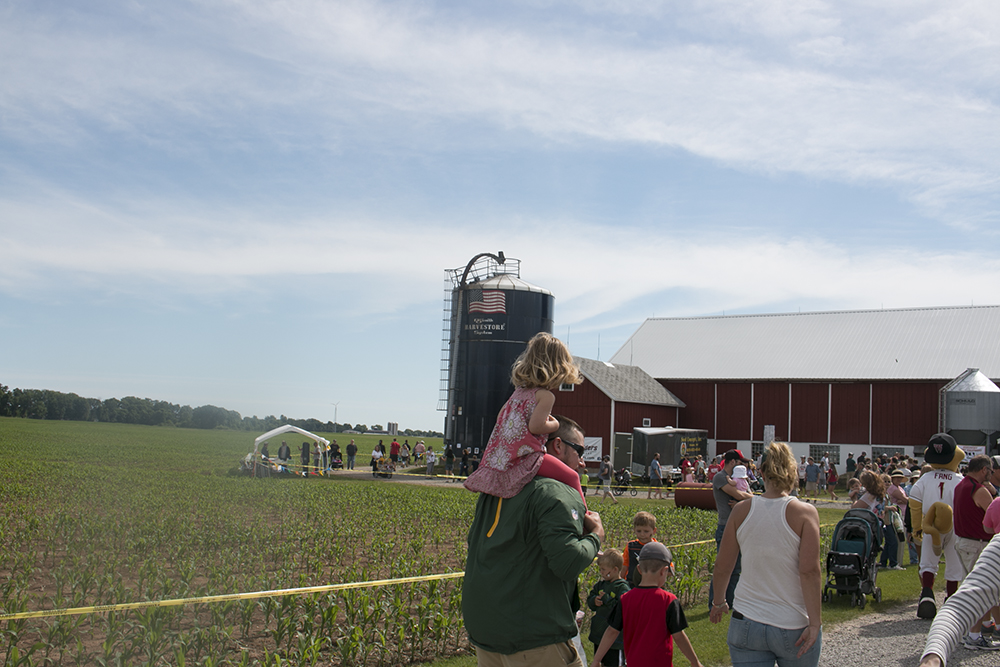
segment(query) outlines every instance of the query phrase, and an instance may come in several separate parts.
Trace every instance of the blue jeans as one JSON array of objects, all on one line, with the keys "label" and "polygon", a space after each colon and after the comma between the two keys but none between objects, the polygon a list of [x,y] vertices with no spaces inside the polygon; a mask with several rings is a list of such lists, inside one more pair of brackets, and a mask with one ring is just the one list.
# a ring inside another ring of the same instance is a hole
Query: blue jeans
[{"label": "blue jeans", "polygon": [[816,667],[821,653],[822,630],[809,651],[800,658],[796,658],[799,648],[795,644],[804,629],[786,630],[747,619],[739,620],[731,617],[727,638],[733,667],[772,667],[776,664],[780,667]]},{"label": "blue jeans", "polygon": [[347,458],[347,469],[354,470],[355,466],[356,455],[348,455]]},{"label": "blue jeans", "polygon": [[895,530],[890,526],[883,525],[883,531],[885,539],[884,546],[880,559],[880,565],[885,566],[894,567],[899,565],[898,561],[898,539]]},{"label": "blue jeans", "polygon": [[[740,579],[741,571],[741,552],[738,552],[737,558],[726,590],[725,597],[727,603],[732,609],[735,590]],[[717,555],[722,538],[725,529],[725,525],[719,524],[715,534],[715,539],[717,550]],[[710,610],[714,599],[714,581],[710,585],[708,602]]]}]

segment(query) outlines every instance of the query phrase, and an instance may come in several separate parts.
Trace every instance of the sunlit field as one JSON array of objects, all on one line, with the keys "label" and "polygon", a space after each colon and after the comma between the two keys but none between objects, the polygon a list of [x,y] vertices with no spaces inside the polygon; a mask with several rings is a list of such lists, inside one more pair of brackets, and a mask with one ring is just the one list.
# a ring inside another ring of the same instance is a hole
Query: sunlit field
[{"label": "sunlit field", "polygon": [[[466,550],[465,539],[476,497],[456,484],[407,484],[404,476],[374,480],[367,465],[376,436],[359,437],[358,476],[251,478],[236,474],[240,460],[253,448],[254,433],[70,422],[51,422],[0,418],[0,613],[61,609],[151,600],[165,600],[462,572]],[[466,655],[471,651],[461,618],[461,579],[446,579],[326,592],[22,620],[0,621],[0,648],[6,665],[312,665],[396,665]],[[673,545],[711,538],[717,520],[714,512],[673,509],[672,503],[632,501],[613,506],[593,498],[590,505],[601,512],[608,534],[607,544],[622,548],[631,535],[631,519],[636,509],[652,509],[660,521],[659,539]],[[671,585],[687,606],[704,599],[703,588],[714,564],[714,543],[675,549],[679,577]],[[584,595],[597,577],[593,567],[580,578]],[[345,446],[350,437],[323,433]],[[288,434],[293,453],[302,436]]]}]

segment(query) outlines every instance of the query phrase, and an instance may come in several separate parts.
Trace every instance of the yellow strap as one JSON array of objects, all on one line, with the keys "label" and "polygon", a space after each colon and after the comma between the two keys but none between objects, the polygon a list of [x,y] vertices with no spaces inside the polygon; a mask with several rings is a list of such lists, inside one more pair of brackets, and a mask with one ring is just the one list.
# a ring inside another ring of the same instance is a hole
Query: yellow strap
[{"label": "yellow strap", "polygon": [[[329,592],[343,590],[380,587],[425,581],[455,579],[464,577],[464,571],[438,574],[406,577],[373,581],[368,581],[243,593],[225,594],[190,598],[159,600],[58,609],[33,611],[16,613],[0,613],[0,622],[33,618],[42,618],[133,610],[146,608],[178,606],[194,604],[207,604],[231,601]],[[499,521],[502,499],[498,498],[498,507],[495,521],[486,536],[491,536]],[[671,548],[708,544],[715,541],[709,540],[670,545]],[[829,527],[836,524],[821,524],[821,528]]]},{"label": "yellow strap", "polygon": [[148,601],[103,605],[75,608],[46,610],[4,614],[0,614],[0,621],[4,621],[33,618],[40,618],[131,610],[155,607],[163,607],[213,603],[292,595],[298,595],[364,588],[371,588],[424,581],[454,579],[464,577],[464,572],[453,572],[443,574],[416,576],[374,581],[358,582],[243,593],[227,594],[190,598]]},{"label": "yellow strap", "polygon": [[502,498],[498,498],[498,502],[495,520],[491,527],[487,533],[487,537],[491,537],[498,524],[500,516],[500,512],[502,504]]}]

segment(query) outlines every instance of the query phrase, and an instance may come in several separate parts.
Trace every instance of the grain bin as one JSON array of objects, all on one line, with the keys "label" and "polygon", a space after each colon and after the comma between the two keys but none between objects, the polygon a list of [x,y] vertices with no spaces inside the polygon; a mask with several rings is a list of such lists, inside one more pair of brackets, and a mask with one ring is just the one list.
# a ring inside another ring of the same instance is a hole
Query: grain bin
[{"label": "grain bin", "polygon": [[971,368],[941,389],[941,401],[943,406],[944,430],[954,437],[959,445],[965,447],[984,447],[987,454],[997,453],[997,438],[1000,433],[1000,388],[976,368]]},{"label": "grain bin", "polygon": [[464,267],[447,271],[445,279],[452,284],[446,299],[445,336],[442,348],[442,394],[439,406],[447,411],[445,426],[445,447],[461,444],[463,448],[484,449],[495,424],[498,412],[514,390],[510,383],[511,366],[532,336],[540,332],[552,333],[554,298],[550,292],[520,279],[520,260],[505,258],[502,252],[497,255],[484,253],[476,256]]}]

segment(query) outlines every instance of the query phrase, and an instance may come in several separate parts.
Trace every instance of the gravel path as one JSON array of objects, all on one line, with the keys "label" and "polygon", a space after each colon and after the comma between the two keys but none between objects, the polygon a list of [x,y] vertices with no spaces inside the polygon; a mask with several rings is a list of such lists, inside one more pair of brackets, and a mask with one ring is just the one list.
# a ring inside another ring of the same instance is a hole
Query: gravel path
[{"label": "gravel path", "polygon": [[[893,608],[887,612],[870,614],[832,627],[829,632],[824,631],[823,645],[819,667],[918,667],[930,621],[916,618],[916,602],[907,605]],[[948,661],[948,667],[997,667],[1000,663],[1000,651],[985,651],[971,650],[958,646]],[[937,598],[939,607],[943,602],[944,593],[939,591]]]}]

